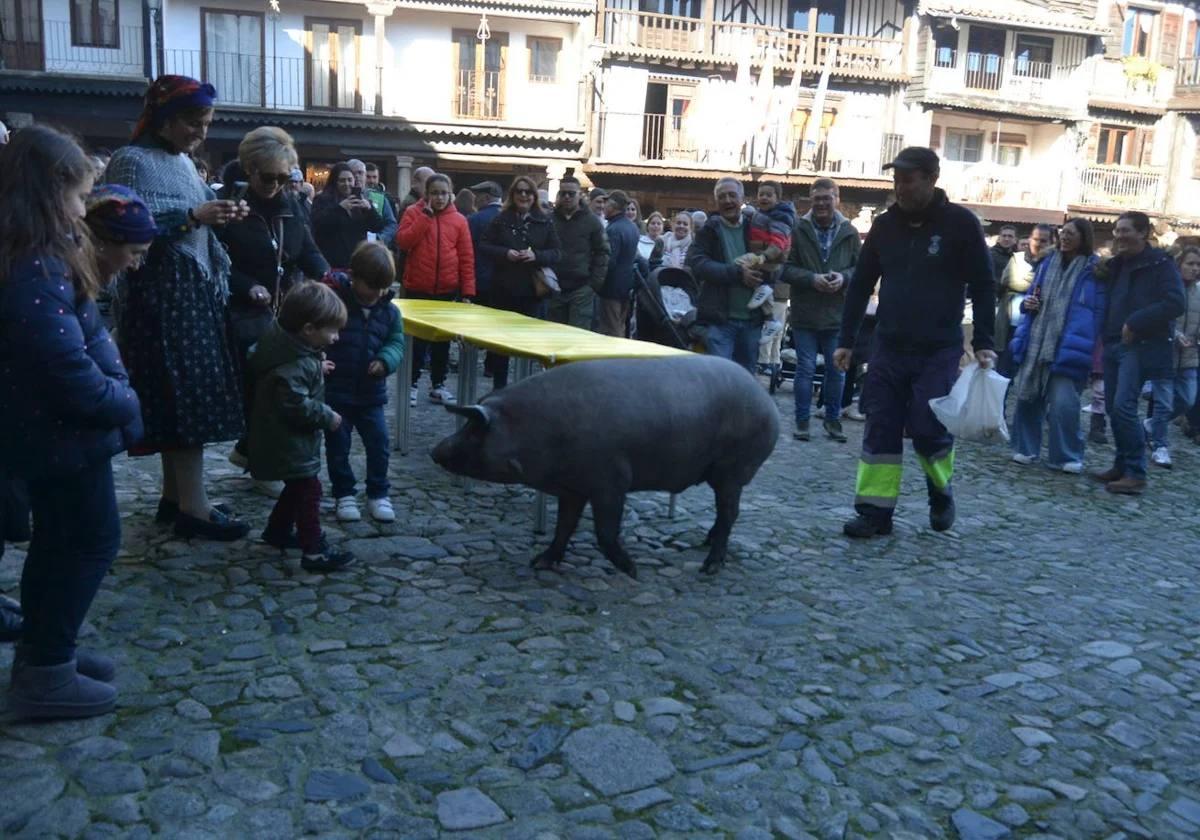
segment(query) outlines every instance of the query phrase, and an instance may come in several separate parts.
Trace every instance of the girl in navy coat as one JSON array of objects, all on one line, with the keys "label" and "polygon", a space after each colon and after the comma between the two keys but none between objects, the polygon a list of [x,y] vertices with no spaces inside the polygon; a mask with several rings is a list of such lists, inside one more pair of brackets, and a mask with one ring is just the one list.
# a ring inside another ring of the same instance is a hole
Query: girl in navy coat
[{"label": "girl in navy coat", "polygon": [[[82,717],[106,713],[116,704],[111,660],[76,650],[77,633],[120,544],[120,528],[110,460],[138,437],[141,431],[139,402],[93,300],[100,285],[91,236],[84,225],[85,202],[94,181],[90,159],[69,136],[38,125],[22,129],[0,153],[0,338],[0,471],[28,481],[34,528],[20,586],[25,620],[13,665],[11,710],[25,717]],[[124,226],[153,229],[152,219],[140,201],[123,204]]]}]

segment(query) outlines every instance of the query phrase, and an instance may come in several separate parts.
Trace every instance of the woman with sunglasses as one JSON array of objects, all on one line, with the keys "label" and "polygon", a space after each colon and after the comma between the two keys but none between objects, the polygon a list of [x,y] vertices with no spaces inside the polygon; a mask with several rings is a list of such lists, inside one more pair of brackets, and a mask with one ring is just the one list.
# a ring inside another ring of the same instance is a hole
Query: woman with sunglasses
[{"label": "woman with sunglasses", "polygon": [[[528,176],[519,176],[511,183],[506,204],[484,232],[479,247],[481,254],[493,261],[494,271],[491,283],[491,307],[537,317],[541,306],[539,286],[534,277],[542,269],[556,265],[560,257],[560,245],[556,230],[550,217],[539,208],[537,184]],[[493,383],[496,388],[505,387],[508,376],[508,358],[497,353],[492,363]]]},{"label": "woman with sunglasses", "polygon": [[[237,357],[243,365],[249,350],[268,328],[283,296],[297,278],[321,278],[330,268],[316,245],[294,193],[289,188],[298,159],[291,136],[278,127],[260,127],[246,134],[238,148],[238,159],[224,169],[221,198],[244,198],[249,208],[248,216],[217,231],[231,259],[229,317]],[[247,456],[244,439],[239,441],[229,459],[238,466],[246,466]],[[275,498],[283,486],[256,482],[256,487]],[[248,425],[252,390],[242,385]]]}]

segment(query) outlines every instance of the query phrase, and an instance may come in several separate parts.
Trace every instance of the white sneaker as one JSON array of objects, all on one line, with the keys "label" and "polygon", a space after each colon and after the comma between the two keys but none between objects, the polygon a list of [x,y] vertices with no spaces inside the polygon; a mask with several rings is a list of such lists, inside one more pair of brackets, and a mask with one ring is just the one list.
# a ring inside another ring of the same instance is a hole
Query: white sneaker
[{"label": "white sneaker", "polygon": [[852,405],[842,412],[842,417],[845,419],[858,422],[863,422],[867,419],[865,414],[860,411],[857,405]]},{"label": "white sneaker", "polygon": [[1078,475],[1082,473],[1083,469],[1083,465],[1081,462],[1073,461],[1071,462],[1067,462],[1061,465],[1060,469],[1065,473]]},{"label": "white sneaker", "polygon": [[770,343],[783,329],[783,324],[775,320],[769,320],[764,322],[762,329],[760,340],[760,345]]},{"label": "white sneaker", "polygon": [[1172,461],[1167,447],[1157,447],[1152,454],[1152,462],[1156,465],[1168,469],[1172,468]]},{"label": "white sneaker", "polygon": [[1020,453],[1012,453],[1012,461],[1018,464],[1025,465],[1029,465],[1033,463],[1037,460],[1036,456],[1031,456]]},{"label": "white sneaker", "polygon": [[370,516],[375,520],[381,522],[395,522],[395,513],[392,505],[389,499],[385,498],[367,500],[367,509]]},{"label": "white sneaker", "polygon": [[418,397],[418,389],[415,385],[410,388],[410,396],[409,401],[410,407],[415,407],[417,403]]},{"label": "white sneaker", "polygon": [[284,488],[284,482],[280,481],[269,481],[253,480],[253,489],[261,494],[273,499],[278,499],[282,493]]},{"label": "white sneaker", "polygon": [[336,499],[336,517],[339,522],[356,522],[361,520],[361,514],[354,496],[346,496]]},{"label": "white sneaker", "polygon": [[444,405],[456,403],[456,397],[444,386],[440,386],[429,391],[429,399],[431,403]]},{"label": "white sneaker", "polygon": [[754,310],[774,301],[773,290],[771,286],[767,285],[759,285],[755,290],[752,296],[746,306],[747,309]]}]

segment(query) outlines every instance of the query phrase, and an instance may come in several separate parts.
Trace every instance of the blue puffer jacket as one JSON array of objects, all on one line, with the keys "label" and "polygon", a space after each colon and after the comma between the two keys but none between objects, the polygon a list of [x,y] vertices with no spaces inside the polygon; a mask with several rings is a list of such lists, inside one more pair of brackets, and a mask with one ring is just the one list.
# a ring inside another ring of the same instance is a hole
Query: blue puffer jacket
[{"label": "blue puffer jacket", "polygon": [[375,360],[382,361],[389,375],[394,374],[403,359],[405,344],[401,315],[395,305],[390,291],[364,313],[364,308],[354,295],[350,279],[344,272],[334,272],[326,279],[345,303],[348,315],[347,323],[339,332],[339,340],[326,349],[326,358],[335,363],[335,368],[325,379],[325,401],[331,406],[369,406],[386,405],[388,377],[373,377],[367,373],[368,365]]},{"label": "blue puffer jacket", "polygon": [[0,443],[0,472],[12,477],[34,479],[70,474],[112,457],[139,439],[142,433],[140,406],[114,344],[103,323],[94,300],[78,300],[62,262],[29,257],[15,264],[9,277],[0,281]]},{"label": "blue puffer jacket", "polygon": [[[1071,301],[1068,305],[1065,323],[1051,369],[1052,374],[1066,376],[1076,381],[1086,381],[1091,372],[1095,347],[1100,337],[1107,301],[1107,286],[1095,276],[1094,270],[1099,258],[1091,256],[1077,278]],[[1023,362],[1029,345],[1031,330],[1037,316],[1025,312],[1009,345],[1015,365]],[[1046,274],[1053,260],[1041,259],[1028,294],[1032,295],[1043,286]]]}]

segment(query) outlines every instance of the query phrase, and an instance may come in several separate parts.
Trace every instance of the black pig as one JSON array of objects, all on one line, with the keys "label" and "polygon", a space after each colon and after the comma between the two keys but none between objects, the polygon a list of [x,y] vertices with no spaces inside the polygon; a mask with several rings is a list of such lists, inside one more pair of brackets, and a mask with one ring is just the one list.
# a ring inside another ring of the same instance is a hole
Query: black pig
[{"label": "black pig", "polygon": [[714,575],[724,564],[730,532],[738,514],[742,491],[774,449],[779,432],[778,409],[756,380],[735,363],[711,356],[683,355],[649,360],[601,360],[566,364],[486,395],[477,406],[447,406],[449,411],[467,417],[466,425],[437,444],[431,454],[436,463],[452,473],[494,482],[524,484],[558,498],[558,517],[552,544],[532,560],[534,568],[558,570],[586,503],[592,504],[597,541],[606,558],[618,569],[636,579],[636,566],[621,544],[619,531],[627,492],[649,490],[678,493],[703,481],[714,489],[717,515],[706,542],[711,547],[701,571]]}]

